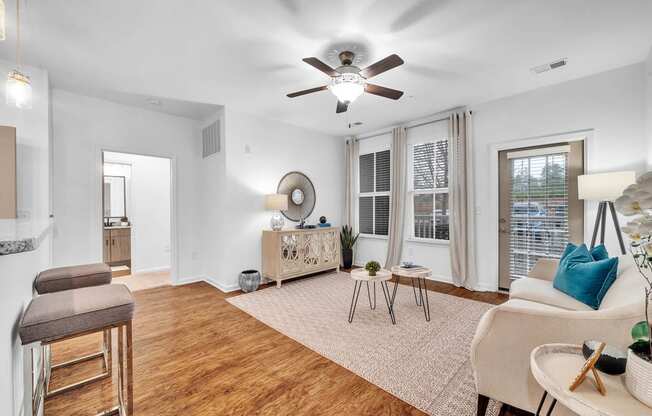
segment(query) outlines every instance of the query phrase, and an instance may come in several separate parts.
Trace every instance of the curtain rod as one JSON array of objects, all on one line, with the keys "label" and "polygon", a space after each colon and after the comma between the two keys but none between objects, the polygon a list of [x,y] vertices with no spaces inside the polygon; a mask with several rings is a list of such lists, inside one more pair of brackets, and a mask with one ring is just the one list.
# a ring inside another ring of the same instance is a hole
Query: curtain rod
[{"label": "curtain rod", "polygon": [[[442,118],[421,123],[413,125],[406,127],[406,130],[427,125],[432,124],[439,122],[448,120],[450,118],[448,117],[444,117],[446,118]],[[381,132],[368,136],[361,137],[354,140],[359,141],[360,141],[380,136],[389,133],[391,133],[393,129],[388,129],[390,130],[382,131]]]}]

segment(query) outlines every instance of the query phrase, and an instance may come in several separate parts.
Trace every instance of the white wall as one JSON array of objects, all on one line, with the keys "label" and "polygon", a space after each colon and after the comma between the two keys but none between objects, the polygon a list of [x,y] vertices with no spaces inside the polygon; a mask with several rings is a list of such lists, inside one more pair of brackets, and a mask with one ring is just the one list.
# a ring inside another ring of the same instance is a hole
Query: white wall
[{"label": "white wall", "polygon": [[170,229],[170,159],[155,157],[113,152],[105,152],[103,161],[130,165],[131,169],[126,181],[127,216],[131,224],[132,260],[132,269],[133,273],[170,269]]},{"label": "white wall", "polygon": [[[484,289],[495,289],[497,284],[497,223],[496,212],[497,190],[491,184],[497,173],[491,169],[492,150],[496,144],[542,136],[548,136],[574,131],[591,129],[591,137],[586,146],[586,168],[589,173],[629,170],[644,171],[646,164],[646,144],[644,113],[645,65],[641,63],[588,77],[473,106],[474,124],[477,255],[479,278],[478,287]],[[597,204],[588,203],[585,215],[585,240],[590,239]],[[606,246],[613,255],[618,252],[618,246],[613,227],[607,227]]]},{"label": "white wall", "polygon": [[[261,270],[261,230],[269,228],[270,213],[264,210],[264,194],[275,193],[279,181],[283,175],[291,171],[301,171],[311,179],[316,189],[316,206],[308,222],[316,222],[320,215],[325,215],[335,227],[341,224],[344,179],[343,144],[338,138],[317,133],[283,123],[242,113],[226,108],[221,116],[224,136],[222,153],[213,155],[202,161],[201,171],[202,185],[202,256],[205,274],[210,281],[222,289],[229,290],[236,288],[239,271],[250,268]],[[292,227],[297,224],[286,221],[286,227]]]},{"label": "white wall", "polygon": [[198,193],[196,166],[201,150],[197,122],[192,120],[114,103],[55,89],[52,93],[53,118],[54,180],[54,210],[56,227],[54,238],[54,264],[65,265],[101,261],[102,257],[101,168],[101,151],[108,150],[168,157],[172,159],[171,166],[172,176],[176,178],[171,188],[176,194],[177,203],[174,218],[177,227],[173,230],[178,240],[178,280],[194,279],[200,276],[199,243],[197,237]]},{"label": "white wall", "polygon": [[652,48],[651,48],[646,61],[646,108],[646,122],[647,142],[648,148],[647,169],[652,171]]},{"label": "white wall", "polygon": [[[49,160],[49,96],[48,75],[46,71],[31,67],[23,67],[24,72],[31,77],[33,90],[33,109],[21,110],[5,105],[4,81],[0,83],[0,124],[17,127],[17,157],[18,207],[20,222],[27,223],[36,236],[48,222],[50,173]],[[0,256],[0,375],[0,414],[20,414],[23,403],[23,364],[20,341],[17,332],[17,325],[24,308],[32,296],[32,282],[37,273],[50,265],[50,240],[49,235],[35,251],[12,255]],[[0,60],[0,74],[6,74],[13,69],[13,64]],[[3,226],[11,227],[12,220],[3,220]]]}]

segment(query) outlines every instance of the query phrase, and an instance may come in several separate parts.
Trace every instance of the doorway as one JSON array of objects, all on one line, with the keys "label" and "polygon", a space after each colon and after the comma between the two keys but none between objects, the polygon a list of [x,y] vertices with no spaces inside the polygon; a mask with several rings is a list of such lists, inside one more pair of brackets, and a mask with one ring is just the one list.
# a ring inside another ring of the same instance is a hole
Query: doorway
[{"label": "doorway", "polygon": [[102,178],[103,246],[103,261],[111,266],[114,282],[124,283],[133,291],[171,284],[172,244],[171,200],[171,160],[168,158],[107,151],[102,151]]},{"label": "doorway", "polygon": [[583,203],[578,199],[577,188],[577,177],[584,173],[584,141],[572,141],[552,144],[499,151],[499,288],[508,291],[512,281],[526,277],[539,258],[560,258],[568,242],[582,243],[584,231],[584,214]]}]

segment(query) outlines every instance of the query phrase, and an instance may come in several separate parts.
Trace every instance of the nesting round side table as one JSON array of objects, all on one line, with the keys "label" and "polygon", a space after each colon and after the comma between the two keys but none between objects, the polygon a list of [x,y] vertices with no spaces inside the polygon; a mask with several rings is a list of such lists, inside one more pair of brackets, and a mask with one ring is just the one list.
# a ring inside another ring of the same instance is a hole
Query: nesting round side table
[{"label": "nesting round side table", "polygon": [[[349,314],[348,322],[351,323],[353,319],[357,305],[360,291],[363,283],[366,283],[370,307],[373,311],[376,306],[376,289],[375,291],[376,282],[380,283],[387,306],[392,324],[396,323],[395,317],[392,304],[393,300],[387,283],[392,277],[392,272],[384,269],[377,271],[375,276],[369,276],[369,272],[361,268],[351,270],[350,275],[354,282],[354,289]],[[369,284],[373,282],[373,304],[372,304]]]},{"label": "nesting round side table", "polygon": [[571,393],[569,386],[586,361],[582,353],[581,345],[563,344],[545,344],[533,349],[530,358],[531,371],[535,379],[544,390],[536,415],[540,415],[543,409],[547,395],[552,396],[552,402],[548,408],[546,415],[551,415],[557,402],[581,416],[622,416],[626,415],[647,416],[652,416],[652,408],[648,407],[630,395],[625,386],[624,376],[617,376],[600,373],[600,377],[606,388],[606,395],[601,395],[593,385],[592,380],[584,383]]},{"label": "nesting round side table", "polygon": [[[412,267],[392,266],[391,271],[394,275],[411,279],[415,301],[417,306],[422,306],[426,321],[430,322],[430,315],[428,293],[426,286],[426,279],[432,276],[432,271],[430,268],[418,266]],[[392,297],[392,306],[393,306],[399,282],[397,279],[394,285]],[[419,295],[417,297],[417,286]]]}]

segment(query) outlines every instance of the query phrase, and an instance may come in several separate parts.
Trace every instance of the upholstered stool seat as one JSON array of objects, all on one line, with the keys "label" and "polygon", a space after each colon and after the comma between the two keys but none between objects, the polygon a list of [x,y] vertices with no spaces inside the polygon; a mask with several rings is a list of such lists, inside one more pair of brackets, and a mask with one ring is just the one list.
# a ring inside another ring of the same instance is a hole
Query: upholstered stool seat
[{"label": "upholstered stool seat", "polygon": [[[39,377],[35,382],[38,388],[32,388],[32,414],[38,414],[42,399],[74,389],[111,376],[111,329],[118,328],[118,341],[119,363],[118,368],[119,406],[102,413],[104,415],[114,414],[129,415],[133,412],[133,383],[132,322],[135,306],[134,299],[130,291],[124,284],[93,286],[44,294],[33,299],[26,309],[20,322],[18,331],[23,345],[30,349],[39,348],[45,353],[43,367],[38,371]],[[104,342],[103,351],[65,363],[54,366],[50,365],[50,344],[67,339],[99,332],[104,332]],[[100,357],[104,358],[104,369],[102,373],[76,383],[50,391],[49,387],[50,371],[63,366],[70,366],[83,361]],[[124,336],[126,331],[128,405],[125,405],[123,398]],[[26,361],[33,366],[35,361],[31,358]]]},{"label": "upholstered stool seat", "polygon": [[64,267],[52,268],[42,272],[35,278],[34,287],[38,294],[42,294],[55,292],[92,286],[106,285],[111,283],[111,269],[106,263],[96,263]]},{"label": "upholstered stool seat", "polygon": [[125,285],[118,284],[114,285],[88,287],[47,294],[34,298],[30,303],[22,318],[19,331],[23,344],[39,341],[49,342],[75,334],[97,330],[114,324],[131,320],[133,316],[134,302],[132,294]]}]

